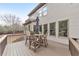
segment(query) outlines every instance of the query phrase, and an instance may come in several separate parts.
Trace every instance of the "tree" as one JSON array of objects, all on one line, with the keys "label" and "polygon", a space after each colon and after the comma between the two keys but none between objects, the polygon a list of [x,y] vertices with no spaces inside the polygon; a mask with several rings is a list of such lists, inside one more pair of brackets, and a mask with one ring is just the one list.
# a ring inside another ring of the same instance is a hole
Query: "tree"
[{"label": "tree", "polygon": [[0,34],[2,34],[4,29],[3,28],[0,24]]},{"label": "tree", "polygon": [[[20,18],[15,16],[16,15],[7,14],[9,15],[5,15],[1,16],[1,20],[5,22],[8,27],[9,25],[9,30],[11,30],[14,34],[16,31],[20,26]],[[19,26],[18,27],[18,25],[19,25]]]}]

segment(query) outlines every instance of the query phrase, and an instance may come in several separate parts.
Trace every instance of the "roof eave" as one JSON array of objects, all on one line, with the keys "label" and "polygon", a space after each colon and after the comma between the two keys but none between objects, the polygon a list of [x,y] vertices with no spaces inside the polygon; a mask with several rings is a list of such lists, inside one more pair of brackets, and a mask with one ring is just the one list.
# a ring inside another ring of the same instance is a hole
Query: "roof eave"
[{"label": "roof eave", "polygon": [[47,3],[41,3],[39,4],[27,15],[30,16],[34,13],[40,8]]}]

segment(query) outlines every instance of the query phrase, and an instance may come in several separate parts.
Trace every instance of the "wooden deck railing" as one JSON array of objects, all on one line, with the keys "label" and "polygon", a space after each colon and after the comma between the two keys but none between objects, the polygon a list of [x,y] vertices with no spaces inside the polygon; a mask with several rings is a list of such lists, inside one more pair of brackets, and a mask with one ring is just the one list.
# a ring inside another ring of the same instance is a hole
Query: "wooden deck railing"
[{"label": "wooden deck railing", "polygon": [[7,35],[4,35],[4,36],[0,38],[0,57],[2,55],[6,45],[7,45]]},{"label": "wooden deck railing", "polygon": [[[2,55],[5,48],[8,42],[7,41],[8,37],[12,36],[22,36],[23,35],[23,36],[27,34],[7,34],[7,35],[2,36],[0,39],[0,57]],[[11,37],[11,38],[12,38],[13,37]]]},{"label": "wooden deck railing", "polygon": [[79,56],[79,42],[76,41],[78,40],[74,38],[70,38],[69,41],[69,49],[71,53],[72,56]]}]

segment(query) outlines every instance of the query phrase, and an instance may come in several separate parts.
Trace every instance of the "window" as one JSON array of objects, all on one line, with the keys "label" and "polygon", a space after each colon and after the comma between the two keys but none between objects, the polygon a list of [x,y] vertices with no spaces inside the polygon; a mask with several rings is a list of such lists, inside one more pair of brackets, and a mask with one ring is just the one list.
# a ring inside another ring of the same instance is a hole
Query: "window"
[{"label": "window", "polygon": [[44,7],[43,9],[39,11],[38,16],[39,17],[47,15],[47,7]]},{"label": "window", "polygon": [[42,25],[39,26],[39,30],[42,34]]},{"label": "window", "polygon": [[33,28],[34,32],[36,32],[36,25],[34,25]]},{"label": "window", "polygon": [[47,7],[44,7],[43,12],[44,17],[46,14],[47,16]]},{"label": "window", "polygon": [[55,35],[55,21],[54,23],[50,23],[50,35]]},{"label": "window", "polygon": [[68,20],[64,20],[66,21],[59,21],[59,36],[63,36],[67,37],[68,27]]},{"label": "window", "polygon": [[48,29],[47,24],[44,24],[44,35],[45,33],[46,35],[48,30],[46,29]]},{"label": "window", "polygon": [[[39,25],[39,32],[42,33],[42,25]],[[36,34],[36,25],[33,26],[33,30]]]},{"label": "window", "polygon": [[39,11],[39,12],[38,16],[41,17],[42,15],[42,11]]}]

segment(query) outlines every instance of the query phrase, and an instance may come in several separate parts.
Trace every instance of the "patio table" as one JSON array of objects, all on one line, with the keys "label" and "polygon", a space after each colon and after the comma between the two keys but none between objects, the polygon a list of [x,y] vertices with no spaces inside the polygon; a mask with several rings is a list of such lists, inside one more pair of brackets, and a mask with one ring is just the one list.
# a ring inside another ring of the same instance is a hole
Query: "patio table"
[{"label": "patio table", "polygon": [[35,51],[37,51],[35,50],[41,46],[43,46],[47,47],[47,36],[42,34],[33,34],[35,35],[31,35],[27,36],[26,43],[28,39],[29,41],[29,49],[33,49]]}]

